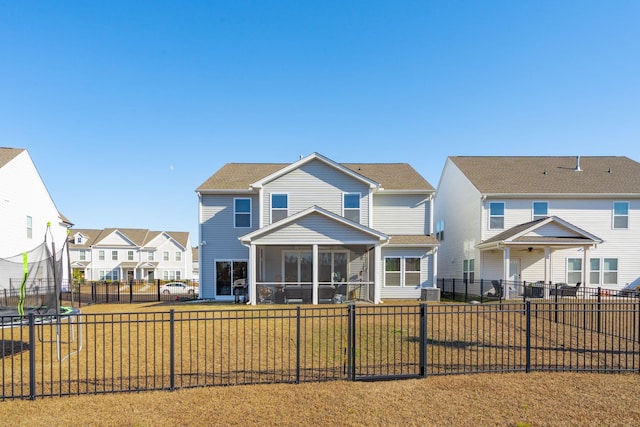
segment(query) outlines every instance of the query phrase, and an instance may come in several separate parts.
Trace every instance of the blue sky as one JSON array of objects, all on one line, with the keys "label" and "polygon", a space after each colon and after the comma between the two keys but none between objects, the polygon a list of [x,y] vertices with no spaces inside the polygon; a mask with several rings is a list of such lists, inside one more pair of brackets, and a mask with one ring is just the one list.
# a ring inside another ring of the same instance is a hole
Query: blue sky
[{"label": "blue sky", "polygon": [[448,155],[623,155],[640,160],[640,1],[301,1],[54,1],[0,2],[0,146],[27,148],[60,211],[80,228],[133,227],[192,232],[192,243],[197,244],[197,197],[194,190],[226,162],[290,162],[316,151],[339,162],[408,162],[435,187]]}]

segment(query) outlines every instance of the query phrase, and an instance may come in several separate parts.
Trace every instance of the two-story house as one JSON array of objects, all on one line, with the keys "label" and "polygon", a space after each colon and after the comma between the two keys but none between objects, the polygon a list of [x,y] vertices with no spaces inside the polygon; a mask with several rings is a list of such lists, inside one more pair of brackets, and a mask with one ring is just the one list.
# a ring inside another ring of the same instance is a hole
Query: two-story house
[{"label": "two-story house", "polygon": [[640,246],[640,164],[626,157],[474,157],[456,156],[447,158],[439,183],[435,204],[436,234],[440,241],[439,256],[439,275],[443,278],[462,278],[477,284],[477,279],[500,279],[506,281],[581,283],[585,286],[618,289],[629,283],[640,283],[640,257],[637,250]]},{"label": "two-story house", "polygon": [[176,280],[191,280],[193,271],[192,256],[192,249],[188,232],[151,231],[147,229],[110,228],[106,229],[72,229],[70,237],[70,259],[74,279],[90,281],[143,281],[152,282],[158,279],[171,281]]},{"label": "two-story house", "polygon": [[358,299],[378,303],[384,299],[420,297],[421,287],[434,287],[437,241],[432,235],[431,222],[434,188],[408,164],[341,164],[319,154],[314,153],[289,164],[234,163],[225,165],[195,190],[199,196],[200,256],[200,297],[221,300],[232,300],[236,286],[247,285],[250,303],[283,302],[299,302],[320,303]]}]

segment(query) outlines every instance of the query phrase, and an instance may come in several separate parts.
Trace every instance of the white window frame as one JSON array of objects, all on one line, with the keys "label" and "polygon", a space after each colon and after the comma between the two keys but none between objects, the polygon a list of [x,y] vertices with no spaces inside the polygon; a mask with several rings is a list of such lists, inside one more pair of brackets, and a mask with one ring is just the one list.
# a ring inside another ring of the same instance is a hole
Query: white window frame
[{"label": "white window frame", "polygon": [[132,250],[128,250],[127,253],[127,257],[128,261],[133,261],[134,259],[134,251]]},{"label": "white window frame", "polygon": [[[270,209],[271,207],[270,217],[271,223],[273,223],[281,220],[284,219],[289,216],[289,204],[288,202],[289,198],[289,194],[287,193],[271,193],[270,202]],[[286,207],[284,208],[274,208],[273,205],[273,200],[274,196],[282,196],[286,197]],[[274,211],[277,212],[284,212],[285,215],[284,218],[280,218],[274,221]]]},{"label": "white window frame", "polygon": [[446,220],[442,219],[436,223],[436,237],[440,242],[444,241],[445,233],[445,221]]},{"label": "white window frame", "polygon": [[[589,270],[590,277],[589,284],[592,285],[600,285],[602,282],[602,258],[590,258],[589,263],[590,261]],[[594,261],[597,261],[597,269],[593,265]],[[594,280],[594,272],[598,279]]]},{"label": "white window frame", "polygon": [[155,255],[155,251],[148,251],[147,254],[148,261],[154,261]]},{"label": "white window frame", "polygon": [[[630,205],[628,201],[614,201],[612,207],[612,229],[628,229],[629,227],[629,209]],[[622,214],[616,214],[616,205],[618,204],[622,204],[626,205],[626,214],[620,215]],[[619,218],[626,218],[626,226],[622,227],[617,227],[616,224],[616,219],[618,219]]]},{"label": "white window frame", "polygon": [[98,256],[100,261],[104,261],[106,255],[104,250],[99,250],[98,252]]},{"label": "white window frame", "polygon": [[[234,218],[234,228],[251,228],[252,226],[252,198],[243,197],[241,198],[234,198],[233,200]],[[238,212],[236,209],[236,202],[241,200],[248,200],[249,202],[249,208],[248,212]],[[238,215],[248,215],[249,217],[249,225],[247,226],[239,226],[237,225],[238,221],[237,222]]]},{"label": "white window frame", "polygon": [[79,260],[84,261],[86,260],[86,250],[82,249],[79,252]]},{"label": "white window frame", "polygon": [[464,259],[463,262],[463,280],[468,280],[468,284],[469,283],[473,284],[475,281],[475,259]]},{"label": "white window frame", "polygon": [[182,256],[181,258],[182,253],[180,251],[176,251],[175,254],[175,261],[179,262],[182,261]]},{"label": "white window frame", "polygon": [[111,253],[111,260],[113,261],[117,261],[118,259],[118,251],[116,250],[112,250]]},{"label": "white window frame", "polygon": [[33,237],[33,220],[31,216],[27,215],[26,218],[26,236],[28,239],[32,239]]},{"label": "white window frame", "polygon": [[[531,213],[532,211],[532,217],[531,215],[532,221],[533,221],[544,218],[550,216],[548,215],[549,209],[549,205],[548,201],[533,201],[532,204],[532,208]],[[546,208],[545,209],[545,213],[544,215],[538,214],[535,213],[535,210],[536,204],[544,204]]]},{"label": "white window frame", "polygon": [[[488,229],[493,230],[504,230],[505,228],[505,223],[506,203],[503,201],[491,201],[493,202],[489,202],[488,211]],[[503,211],[502,215],[492,215],[491,209],[492,208],[490,207],[495,204],[496,205],[501,204],[503,207]],[[502,218],[502,226],[500,227],[492,227],[491,220],[494,218]]]},{"label": "white window frame", "polygon": [[167,281],[182,280],[181,276],[181,270],[164,270],[163,273],[163,280]]},{"label": "white window frame", "polygon": [[[619,264],[619,258],[615,258],[611,257],[607,258],[603,257],[602,262],[602,285],[617,285],[618,283],[619,273],[620,269]],[[607,261],[611,260],[615,260],[616,268],[615,270],[611,269],[607,269]],[[607,275],[612,275],[610,274],[615,274],[615,281],[609,280],[607,279]]]},{"label": "white window frame", "polygon": [[[579,257],[567,257],[566,262],[566,283],[575,285],[578,282],[582,282],[584,266],[583,258]],[[569,270],[570,264],[570,260],[578,260],[581,266],[580,270]],[[579,273],[579,276],[577,280],[570,279],[570,274],[576,275],[574,274]]]},{"label": "white window frame", "polygon": [[[214,259],[213,263],[214,267],[214,293],[216,296],[225,297],[233,296],[234,294],[233,284],[239,278],[234,278],[234,270],[235,272],[234,264],[242,262],[246,264],[247,274],[246,280],[249,280],[249,259],[220,259]],[[219,294],[217,280],[218,276],[217,267],[218,263],[230,263],[231,285],[230,294]]]},{"label": "white window frame", "polygon": [[[357,223],[361,223],[361,219],[362,215],[361,216],[362,205],[361,201],[362,197],[362,193],[358,192],[343,192],[342,195],[342,216],[348,219],[350,218],[346,216],[346,212],[353,212],[357,211],[358,215]],[[358,208],[350,208],[352,207],[346,208],[346,200],[347,196],[358,196]]]},{"label": "white window frame", "polygon": [[163,251],[163,261],[169,261],[169,251]]},{"label": "white window frame", "polygon": [[[418,256],[390,256],[384,256],[384,267],[383,278],[384,282],[383,286],[386,288],[395,289],[408,287],[412,287],[420,286],[422,282],[422,257]],[[387,271],[387,259],[400,259],[400,271]],[[399,273],[399,285],[387,285],[387,273]],[[407,270],[406,259],[418,259],[419,263],[418,270]],[[419,277],[418,285],[412,284],[407,285],[407,273],[417,273]]]}]

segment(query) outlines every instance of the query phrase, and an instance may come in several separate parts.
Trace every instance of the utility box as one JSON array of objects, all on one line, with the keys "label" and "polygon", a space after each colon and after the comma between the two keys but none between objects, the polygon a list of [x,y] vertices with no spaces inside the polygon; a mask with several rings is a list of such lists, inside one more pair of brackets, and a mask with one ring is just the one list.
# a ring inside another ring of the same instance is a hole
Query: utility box
[{"label": "utility box", "polygon": [[431,287],[432,288],[422,288],[421,291],[421,295],[420,300],[422,301],[433,302],[439,302],[440,300],[440,289]]}]

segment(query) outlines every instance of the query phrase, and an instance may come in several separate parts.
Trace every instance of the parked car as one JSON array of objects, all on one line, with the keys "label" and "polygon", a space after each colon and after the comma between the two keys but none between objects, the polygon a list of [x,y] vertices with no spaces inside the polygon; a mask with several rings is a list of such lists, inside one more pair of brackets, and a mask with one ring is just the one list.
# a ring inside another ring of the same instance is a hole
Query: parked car
[{"label": "parked car", "polygon": [[160,286],[160,292],[163,294],[186,295],[195,295],[197,292],[197,288],[189,286],[184,283],[180,282],[170,282]]}]

